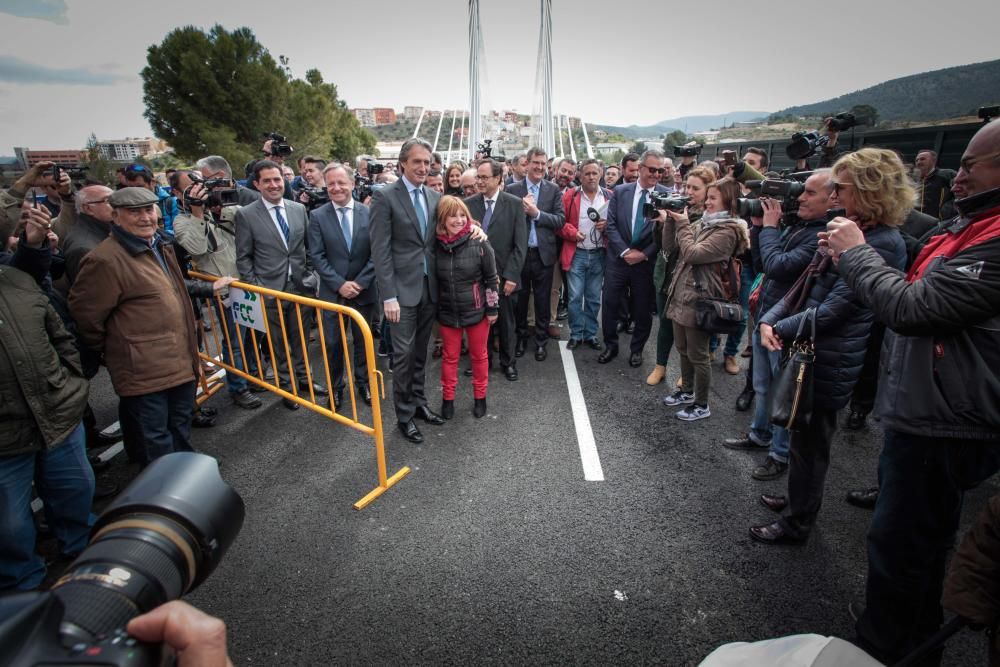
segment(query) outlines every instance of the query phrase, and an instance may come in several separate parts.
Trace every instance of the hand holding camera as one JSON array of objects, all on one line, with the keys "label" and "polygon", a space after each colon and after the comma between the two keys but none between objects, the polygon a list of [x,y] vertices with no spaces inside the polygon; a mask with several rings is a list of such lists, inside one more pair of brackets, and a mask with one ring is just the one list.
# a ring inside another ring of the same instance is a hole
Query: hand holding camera
[{"label": "hand holding camera", "polygon": [[51,216],[47,208],[43,206],[42,207],[23,209],[21,216],[21,222],[24,232],[26,243],[32,247],[41,247],[43,243],[51,232]]},{"label": "hand holding camera", "polygon": [[227,652],[225,623],[219,619],[213,617],[182,601],[176,600],[167,603],[146,614],[136,617],[128,623],[127,632],[141,641],[152,643],[165,643],[175,651],[178,667],[233,667]]},{"label": "hand holding camera", "polygon": [[763,227],[777,228],[782,218],[783,214],[782,206],[780,201],[769,197],[764,197],[759,200],[764,213],[761,219]]}]

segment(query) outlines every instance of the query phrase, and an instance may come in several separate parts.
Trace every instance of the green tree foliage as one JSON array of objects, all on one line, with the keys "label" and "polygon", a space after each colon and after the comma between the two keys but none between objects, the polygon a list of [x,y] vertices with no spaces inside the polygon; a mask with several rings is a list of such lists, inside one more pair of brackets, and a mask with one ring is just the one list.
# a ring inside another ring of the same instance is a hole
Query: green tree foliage
[{"label": "green tree foliage", "polygon": [[637,141],[630,147],[629,152],[636,153],[641,155],[646,149],[646,144],[641,141]]},{"label": "green tree foliage", "polygon": [[877,125],[879,115],[877,109],[873,106],[865,104],[851,106],[850,113],[854,114],[859,121],[865,121],[869,126],[873,127]]},{"label": "green tree foliage", "polygon": [[160,44],[148,48],[147,65],[142,72],[146,116],[157,136],[170,144],[180,159],[193,160],[208,154],[219,154],[227,158],[237,171],[249,160],[259,156],[264,133],[276,131],[286,135],[298,154],[312,153],[325,157],[348,159],[374,146],[374,137],[362,129],[337,95],[336,86],[324,82],[318,70],[309,70],[304,80],[292,78],[287,60],[276,61],[248,28],[239,28],[231,32],[217,24],[207,32],[192,26],[179,28],[169,33]]},{"label": "green tree foliage", "polygon": [[675,130],[664,136],[663,149],[669,155],[673,155],[673,146],[681,146],[691,140],[686,133],[681,130]]}]

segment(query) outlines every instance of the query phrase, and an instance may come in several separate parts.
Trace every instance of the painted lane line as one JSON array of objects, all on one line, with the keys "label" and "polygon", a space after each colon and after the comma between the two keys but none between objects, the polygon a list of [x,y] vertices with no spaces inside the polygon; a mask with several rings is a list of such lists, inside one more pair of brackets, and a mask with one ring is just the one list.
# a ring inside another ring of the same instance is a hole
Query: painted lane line
[{"label": "painted lane line", "polygon": [[604,476],[584,397],[572,352],[566,348],[566,341],[559,341],[559,347],[565,375],[580,452],[585,480],[590,481],[604,481]]}]

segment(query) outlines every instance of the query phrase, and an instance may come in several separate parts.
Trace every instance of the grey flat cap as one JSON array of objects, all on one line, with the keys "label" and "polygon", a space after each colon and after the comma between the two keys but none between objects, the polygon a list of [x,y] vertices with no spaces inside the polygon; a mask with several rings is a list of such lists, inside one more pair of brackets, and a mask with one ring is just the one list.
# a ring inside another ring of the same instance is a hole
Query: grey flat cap
[{"label": "grey flat cap", "polygon": [[115,208],[142,208],[158,204],[158,196],[146,188],[134,187],[126,187],[116,191],[110,196],[109,201],[110,205]]}]

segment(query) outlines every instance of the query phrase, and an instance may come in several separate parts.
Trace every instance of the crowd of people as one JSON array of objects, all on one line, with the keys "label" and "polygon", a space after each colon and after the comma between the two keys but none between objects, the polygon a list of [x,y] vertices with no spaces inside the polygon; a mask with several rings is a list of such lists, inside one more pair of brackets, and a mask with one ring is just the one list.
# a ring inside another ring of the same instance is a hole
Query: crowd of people
[{"label": "crowd of people", "polygon": [[[105,365],[119,399],[121,433],[129,460],[141,467],[169,452],[191,450],[191,425],[212,416],[194,405],[203,327],[202,299],[226,292],[233,280],[352,307],[369,322],[392,369],[394,412],[402,438],[422,443],[418,421],[438,426],[454,418],[461,357],[467,351],[475,419],[484,416],[494,358],[505,381],[518,382],[521,358],[546,362],[550,341],[561,338],[576,355],[592,350],[599,364],[613,364],[627,336],[629,367],[643,367],[646,342],[656,329],[655,353],[646,383],[669,385],[661,401],[681,423],[711,418],[710,391],[719,346],[722,372],[747,378],[733,410],[753,410],[747,430],[717,444],[761,455],[747,470],[758,481],[788,476],[787,495],[760,494],[760,503],[782,516],[748,531],[765,544],[805,544],[817,519],[840,412],[849,407],[845,427],[861,429],[874,409],[886,434],[875,488],[853,491],[848,500],[875,510],[869,536],[867,601],[857,623],[858,644],[883,661],[903,656],[939,626],[945,555],[954,540],[963,493],[1000,468],[996,320],[1000,314],[1000,121],[977,132],[955,173],[937,169],[934,151],[919,151],[913,172],[896,152],[872,147],[836,154],[834,136],[819,168],[789,177],[769,171],[767,151],[754,148],[698,163],[696,151],[681,149],[677,164],[658,149],[625,156],[619,165],[552,157],[539,147],[502,161],[484,154],[471,163],[447,164],[421,139],[404,142],[397,160],[382,164],[362,155],[351,164],[304,155],[297,176],[269,140],[240,183],[225,158],[212,155],[168,174],[166,187],[142,164],[121,169],[116,189],[100,183],[75,184],[50,163],[35,165],[0,197],[0,231],[8,243],[0,265],[0,365],[4,400],[0,444],[0,491],[6,510],[0,529],[0,590],[37,588],[45,575],[30,507],[33,482],[62,555],[72,558],[86,542],[96,478],[86,448],[99,438],[88,397],[88,381]],[[224,345],[224,363],[340,410],[346,385],[342,335],[332,312],[324,315],[331,388],[306,374],[312,320],[297,317],[294,302],[265,300],[274,352],[263,368]],[[790,359],[801,350],[809,352],[807,416],[777,419]],[[353,324],[353,384],[366,404],[372,401],[363,337]],[[225,382],[234,405],[249,411],[261,407],[260,386],[230,373]],[[427,356],[440,356],[441,407],[428,404]],[[760,196],[761,181],[795,182],[792,196]],[[213,304],[230,335],[242,335],[229,310]],[[188,279],[191,267],[220,277],[213,284]],[[679,357],[680,377],[666,375],[671,349]]]}]

